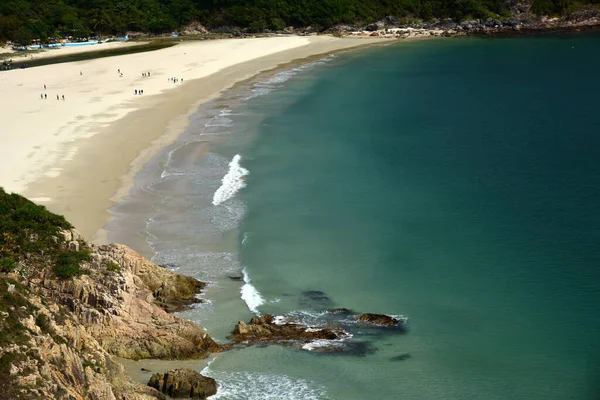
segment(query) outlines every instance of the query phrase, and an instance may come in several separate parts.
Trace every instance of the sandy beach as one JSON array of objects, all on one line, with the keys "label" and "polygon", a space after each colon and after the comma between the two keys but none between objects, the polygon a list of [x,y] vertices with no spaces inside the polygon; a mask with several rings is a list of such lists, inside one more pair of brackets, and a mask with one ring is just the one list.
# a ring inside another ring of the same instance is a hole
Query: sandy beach
[{"label": "sandy beach", "polygon": [[[0,152],[0,185],[8,191],[23,194],[52,211],[66,216],[87,238],[102,241],[101,235],[94,235],[109,220],[108,208],[128,192],[133,176],[150,157],[181,134],[188,122],[188,116],[199,104],[215,97],[223,90],[256,74],[299,59],[370,44],[390,42],[379,38],[346,39],[321,36],[317,37],[282,37],[251,39],[184,42],[176,46],[156,51],[91,60],[0,72],[1,141]],[[144,95],[134,94],[136,90],[144,90]]]}]

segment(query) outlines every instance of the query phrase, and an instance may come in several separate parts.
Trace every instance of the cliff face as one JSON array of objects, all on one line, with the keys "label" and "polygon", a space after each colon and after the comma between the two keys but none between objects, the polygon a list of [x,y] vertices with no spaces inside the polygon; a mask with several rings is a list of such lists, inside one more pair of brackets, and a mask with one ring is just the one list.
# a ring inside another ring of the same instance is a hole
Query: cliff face
[{"label": "cliff face", "polygon": [[[98,246],[85,242],[77,232],[71,229],[58,231],[38,253],[26,253],[18,259],[10,272],[0,273],[0,393],[0,399],[140,399],[153,399],[164,397],[156,389],[129,381],[120,364],[111,361],[110,354],[130,359],[151,358],[201,358],[222,349],[199,326],[164,311],[179,309],[192,302],[204,284],[192,278],[179,275],[155,265],[127,247],[120,245]],[[60,278],[61,270],[57,266],[64,264],[67,271],[75,271],[74,276]],[[0,253],[8,254],[8,240],[0,241]],[[83,260],[74,266],[63,261],[74,257]],[[43,240],[36,233],[27,236],[30,241]]]}]

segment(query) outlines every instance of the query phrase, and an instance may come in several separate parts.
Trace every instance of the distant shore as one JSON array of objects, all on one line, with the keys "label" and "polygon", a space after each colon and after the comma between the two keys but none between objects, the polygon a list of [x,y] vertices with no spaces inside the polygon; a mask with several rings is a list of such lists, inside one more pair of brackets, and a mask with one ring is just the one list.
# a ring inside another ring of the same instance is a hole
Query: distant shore
[{"label": "distant shore", "polygon": [[[65,215],[87,238],[103,241],[101,235],[94,235],[109,219],[108,208],[128,193],[134,175],[156,152],[177,138],[188,124],[188,116],[199,104],[217,96],[221,91],[259,73],[293,61],[321,54],[368,45],[393,43],[398,41],[376,38],[351,39],[327,36],[309,37],[290,36],[252,39],[192,41],[156,51],[0,72],[0,107],[3,111],[0,155],[4,165],[0,172],[0,183],[6,190],[23,194],[54,212]],[[144,95],[134,94],[143,89]]]},{"label": "distant shore", "polygon": [[144,41],[122,41],[120,42],[113,42],[98,44],[84,46],[64,47],[58,47],[54,48],[28,51],[23,51],[13,50],[9,47],[0,48],[0,55],[3,55],[3,59],[12,59],[13,62],[20,63],[35,60],[58,57],[101,51],[109,51],[117,49],[127,49],[148,44],[150,42]]}]

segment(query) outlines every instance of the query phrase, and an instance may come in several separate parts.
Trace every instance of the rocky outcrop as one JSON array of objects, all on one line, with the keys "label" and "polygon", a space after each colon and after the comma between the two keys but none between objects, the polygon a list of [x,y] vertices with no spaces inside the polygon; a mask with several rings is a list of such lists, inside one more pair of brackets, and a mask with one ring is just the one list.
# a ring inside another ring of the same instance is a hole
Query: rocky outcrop
[{"label": "rocky outcrop", "polygon": [[195,294],[205,285],[192,278],[176,274],[152,263],[128,247],[118,244],[98,246],[81,243],[91,251],[91,261],[84,264],[88,274],[75,279],[62,280],[55,278],[50,270],[40,269],[31,272],[28,283],[45,297],[51,299],[64,306],[77,317],[78,322],[111,354],[130,359],[152,358],[167,359],[206,357],[210,352],[220,351],[220,347],[196,324],[165,312],[177,308],[194,301]]},{"label": "rocky outcrop", "polygon": [[531,3],[517,0],[508,0],[507,5],[511,14],[509,18],[497,16],[496,18],[490,17],[483,19],[472,19],[457,21],[450,19],[413,20],[409,22],[402,22],[390,16],[380,21],[359,27],[340,25],[330,28],[327,32],[340,36],[372,36],[376,33],[382,38],[398,38],[398,39],[435,36],[484,35],[489,36],[503,36],[556,31],[577,30],[600,26],[600,8],[592,5],[580,8],[568,14],[558,17],[552,18],[542,15],[536,15],[531,12]]},{"label": "rocky outcrop", "polygon": [[9,195],[0,188],[0,312],[0,399],[137,400],[165,398],[163,394],[148,386],[131,382],[121,365],[113,361],[111,354],[131,359],[150,358],[178,359],[203,357],[222,349],[198,325],[170,314],[166,310],[182,309],[198,300],[197,295],[204,286],[201,282],[157,266],[126,246],[116,245],[97,246],[89,243],[63,218],[15,194]]},{"label": "rocky outcrop", "polygon": [[366,314],[361,314],[356,317],[358,321],[365,323],[374,325],[378,326],[393,327],[398,326],[404,323],[404,321],[385,314],[378,314],[364,313]]},{"label": "rocky outcrop", "polygon": [[267,314],[259,317],[253,317],[247,325],[244,321],[239,321],[235,327],[233,333],[229,338],[238,343],[242,342],[249,343],[265,342],[272,343],[307,343],[316,340],[333,340],[343,338],[343,331],[328,328],[318,329],[312,329],[304,325],[293,323],[277,323],[272,315]]},{"label": "rocky outcrop", "polygon": [[214,379],[204,376],[195,371],[184,369],[169,370],[165,374],[154,373],[147,385],[175,399],[183,398],[188,399],[204,399],[217,393],[217,385]]},{"label": "rocky outcrop", "polygon": [[[2,298],[0,305],[0,329],[2,333],[0,340],[0,398],[13,400],[24,399],[114,400],[139,400],[162,399],[163,395],[155,389],[130,381],[121,365],[113,361],[110,356],[93,336],[78,322],[77,318],[64,307],[37,295],[12,277],[0,277],[0,294]],[[9,285],[14,285],[12,291],[8,292]]]},{"label": "rocky outcrop", "polygon": [[110,354],[130,359],[151,358],[173,359],[206,357],[209,353],[221,351],[221,347],[196,324],[170,314],[165,310],[180,309],[193,302],[204,284],[192,278],[179,275],[155,265],[128,247],[120,245],[95,246],[83,240],[76,230],[61,231],[53,240],[59,254],[78,254],[84,260],[78,267],[83,275],[60,279],[56,274],[50,248],[38,254],[30,254],[18,262],[14,273],[0,274],[0,375],[0,394],[0,398],[21,399],[39,398],[81,400],[142,400],[164,398],[156,389],[130,381],[120,364],[112,361]]}]

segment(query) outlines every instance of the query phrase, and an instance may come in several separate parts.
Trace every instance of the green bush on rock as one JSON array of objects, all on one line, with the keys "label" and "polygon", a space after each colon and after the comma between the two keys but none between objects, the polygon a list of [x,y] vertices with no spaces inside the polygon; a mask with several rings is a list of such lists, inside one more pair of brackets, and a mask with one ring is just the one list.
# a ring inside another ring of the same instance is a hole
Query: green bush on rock
[{"label": "green bush on rock", "polygon": [[111,272],[116,272],[120,271],[121,268],[120,265],[114,262],[108,262],[106,265],[106,269]]},{"label": "green bush on rock", "polygon": [[60,253],[54,268],[55,273],[59,278],[66,279],[83,275],[88,273],[88,271],[80,266],[84,262],[90,261],[91,259],[89,250],[81,250],[79,251],[72,251]]}]

